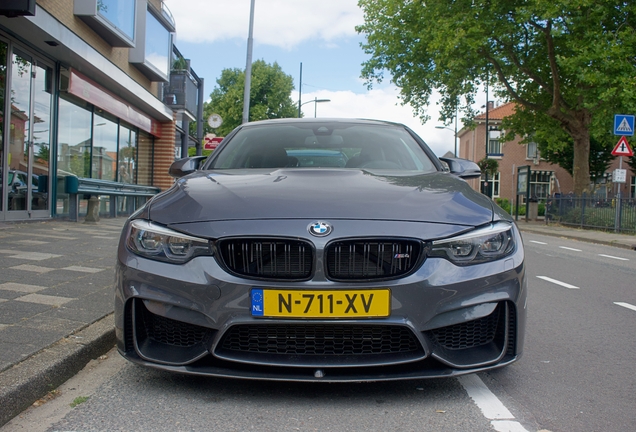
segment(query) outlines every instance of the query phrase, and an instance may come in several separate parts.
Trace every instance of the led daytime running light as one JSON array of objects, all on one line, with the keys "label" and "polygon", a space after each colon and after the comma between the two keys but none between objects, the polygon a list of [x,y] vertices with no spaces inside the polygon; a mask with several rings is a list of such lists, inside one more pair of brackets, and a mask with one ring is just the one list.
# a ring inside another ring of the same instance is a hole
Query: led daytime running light
[{"label": "led daytime running light", "polygon": [[499,222],[494,224],[468,232],[452,238],[433,241],[430,253],[431,256],[436,256],[446,258],[458,265],[468,265],[486,262],[496,260],[509,255],[514,251],[515,247],[514,238],[512,232],[512,225],[504,222]]},{"label": "led daytime running light", "polygon": [[130,250],[139,255],[147,258],[176,263],[183,263],[191,259],[196,256],[205,255],[213,255],[212,249],[209,240],[195,237],[180,233],[144,220],[136,220],[131,223],[127,244]]}]

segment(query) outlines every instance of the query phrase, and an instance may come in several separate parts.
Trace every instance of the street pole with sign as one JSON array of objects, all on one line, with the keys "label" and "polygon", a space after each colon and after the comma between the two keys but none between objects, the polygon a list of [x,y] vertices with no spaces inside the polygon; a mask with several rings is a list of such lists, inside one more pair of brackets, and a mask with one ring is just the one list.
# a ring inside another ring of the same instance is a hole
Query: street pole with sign
[{"label": "street pole with sign", "polygon": [[634,136],[634,115],[615,114],[614,123],[614,134],[622,136],[621,137],[611,153],[614,156],[619,156],[619,169],[614,170],[612,181],[617,184],[618,190],[616,198],[615,232],[620,232],[622,207],[621,184],[626,182],[626,170],[622,169],[623,156],[633,157],[633,152],[627,140],[626,136]]}]

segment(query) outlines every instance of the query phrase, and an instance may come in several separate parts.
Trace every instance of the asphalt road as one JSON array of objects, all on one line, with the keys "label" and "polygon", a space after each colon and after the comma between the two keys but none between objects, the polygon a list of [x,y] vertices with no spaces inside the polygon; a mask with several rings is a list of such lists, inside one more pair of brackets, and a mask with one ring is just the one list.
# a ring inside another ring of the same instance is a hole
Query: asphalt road
[{"label": "asphalt road", "polygon": [[[3,427],[0,431],[177,430],[262,431],[502,431],[515,432],[547,430],[552,432],[619,431],[633,430],[633,416],[636,405],[636,375],[633,368],[636,355],[636,253],[629,250],[526,233],[524,237],[529,277],[528,324],[524,356],[518,363],[506,368],[465,378],[365,384],[293,384],[201,378],[177,375],[138,367],[124,361],[112,350],[106,358],[94,362],[60,389],[55,398],[27,411]],[[73,408],[69,405],[79,397],[89,398]]]},{"label": "asphalt road", "polygon": [[629,250],[525,233],[524,237],[529,281],[529,311],[524,358],[514,367],[500,370],[481,376],[494,393],[511,399],[526,412],[530,413],[541,427],[553,431],[623,431],[634,430],[633,416],[636,408],[636,337],[636,253]]}]

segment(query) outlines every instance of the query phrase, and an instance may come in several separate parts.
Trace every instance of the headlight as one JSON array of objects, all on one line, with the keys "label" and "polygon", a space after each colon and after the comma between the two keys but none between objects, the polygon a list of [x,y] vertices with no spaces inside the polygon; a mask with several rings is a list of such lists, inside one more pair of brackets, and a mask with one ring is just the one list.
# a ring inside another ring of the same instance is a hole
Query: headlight
[{"label": "headlight", "polygon": [[127,241],[128,248],[134,253],[147,258],[179,264],[184,263],[196,256],[205,255],[213,256],[213,250],[210,241],[205,239],[189,236],[152,223],[148,221],[139,219],[132,221]]},{"label": "headlight", "polygon": [[433,241],[429,256],[433,256],[442,257],[448,259],[457,265],[470,265],[499,259],[509,255],[515,250],[515,243],[511,223],[499,222],[452,238]]}]

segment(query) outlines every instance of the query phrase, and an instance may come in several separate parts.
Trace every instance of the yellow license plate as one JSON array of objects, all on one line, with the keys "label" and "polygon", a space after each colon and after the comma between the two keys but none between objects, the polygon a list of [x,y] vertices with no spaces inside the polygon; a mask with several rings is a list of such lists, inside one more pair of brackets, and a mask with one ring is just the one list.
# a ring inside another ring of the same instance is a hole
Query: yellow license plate
[{"label": "yellow license plate", "polygon": [[299,318],[348,318],[371,317],[386,317],[390,315],[390,302],[391,294],[389,289],[357,290],[289,290],[256,288],[251,290],[252,316]]}]

